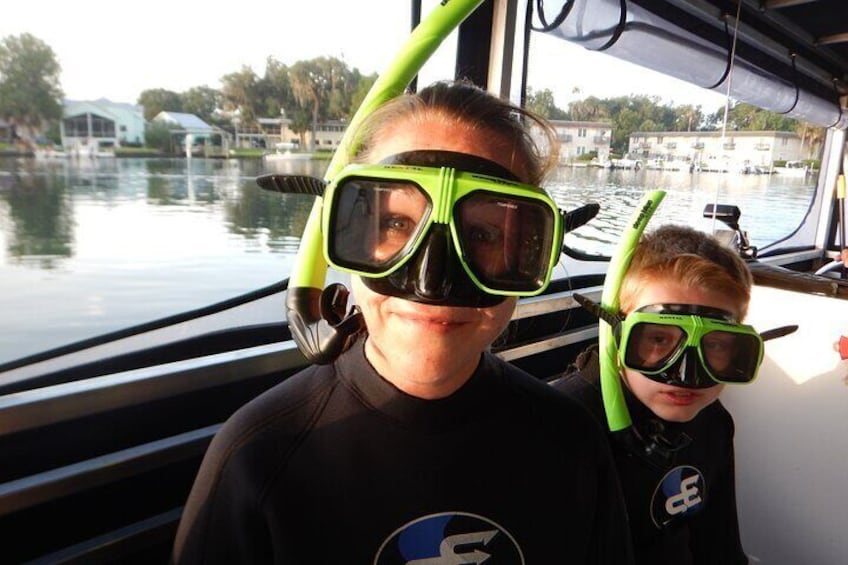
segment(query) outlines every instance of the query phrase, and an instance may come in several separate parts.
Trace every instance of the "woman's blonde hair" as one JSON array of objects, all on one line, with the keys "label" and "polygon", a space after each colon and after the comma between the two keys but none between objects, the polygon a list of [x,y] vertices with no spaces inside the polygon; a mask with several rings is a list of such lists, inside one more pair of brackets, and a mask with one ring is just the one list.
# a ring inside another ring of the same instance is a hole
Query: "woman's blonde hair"
[{"label": "woman's blonde hair", "polygon": [[[522,166],[527,172],[528,177],[522,181],[538,185],[557,164],[559,147],[555,131],[545,119],[497,97],[467,81],[439,81],[415,93],[402,95],[387,102],[367,117],[355,133],[355,149],[349,160],[353,162],[365,162],[369,160],[369,152],[382,141],[381,135],[386,126],[400,120],[424,121],[436,117],[460,129],[473,131],[477,130],[503,141],[506,150],[510,152],[513,172]],[[542,141],[538,145],[531,132],[531,128]]]}]

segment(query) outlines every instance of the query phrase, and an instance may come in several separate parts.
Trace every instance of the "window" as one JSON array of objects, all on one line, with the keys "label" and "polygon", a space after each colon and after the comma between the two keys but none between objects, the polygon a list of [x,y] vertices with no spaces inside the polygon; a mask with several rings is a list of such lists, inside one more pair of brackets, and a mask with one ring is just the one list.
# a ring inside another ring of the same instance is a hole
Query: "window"
[{"label": "window", "polygon": [[[681,223],[709,231],[713,226],[702,217],[704,198],[740,207],[742,228],[749,232],[752,244],[761,248],[793,232],[800,224],[816,188],[816,175],[741,174],[746,160],[757,165],[770,160],[814,159],[821,154],[823,140],[801,144],[796,135],[776,135],[774,139],[735,132],[722,138],[720,122],[709,121],[708,116],[722,113],[725,102],[723,93],[703,89],[625,62],[605,53],[589,51],[580,45],[563,40],[561,35],[532,31],[526,85],[535,92],[551,90],[556,107],[578,122],[572,129],[576,143],[566,156],[575,158],[602,147],[597,139],[608,131],[610,169],[573,167],[567,158],[546,185],[561,208],[572,209],[594,199],[602,206],[596,230],[579,229],[566,234],[566,246],[590,254],[611,255],[620,236],[614,220],[628,216],[645,191],[659,187],[675,192],[673,199],[667,197],[651,223]],[[647,166],[648,161],[672,155],[675,162],[685,161],[698,167],[698,174],[688,174],[688,166],[678,174]],[[791,210],[763,206],[763,194],[794,203]],[[575,66],[569,76],[551,71],[552,61],[567,60]],[[633,170],[635,161],[641,161],[639,173],[623,175],[617,168]],[[590,122],[602,122],[609,127],[592,126]],[[773,155],[760,148],[770,144]],[[692,109],[701,107],[701,113],[693,116]],[[578,91],[574,76],[580,76]]]}]

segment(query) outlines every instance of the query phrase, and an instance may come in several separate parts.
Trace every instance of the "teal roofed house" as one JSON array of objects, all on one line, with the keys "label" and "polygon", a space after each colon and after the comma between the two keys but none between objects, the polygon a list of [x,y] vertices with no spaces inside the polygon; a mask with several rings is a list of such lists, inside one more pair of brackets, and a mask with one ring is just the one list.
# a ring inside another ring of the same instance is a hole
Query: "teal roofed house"
[{"label": "teal roofed house", "polygon": [[70,151],[78,151],[84,147],[94,150],[124,145],[140,146],[144,144],[145,124],[142,106],[125,103],[118,103],[103,99],[92,101],[78,101],[64,100],[63,105],[63,118],[60,125],[62,147]]},{"label": "teal roofed house", "polygon": [[228,155],[229,143],[229,134],[219,127],[209,124],[194,114],[169,111],[162,111],[153,118],[152,122],[159,122],[168,124],[170,128],[174,146],[185,150],[186,156],[190,155],[210,157],[223,157]]}]

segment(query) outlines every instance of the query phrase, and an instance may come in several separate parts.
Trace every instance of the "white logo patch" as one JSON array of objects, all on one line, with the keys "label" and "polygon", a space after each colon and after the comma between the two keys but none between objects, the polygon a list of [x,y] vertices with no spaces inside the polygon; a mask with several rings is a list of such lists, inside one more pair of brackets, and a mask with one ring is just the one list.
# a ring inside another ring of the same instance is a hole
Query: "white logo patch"
[{"label": "white logo patch", "polygon": [[485,563],[504,563],[524,565],[523,555],[515,539],[500,525],[484,517],[462,512],[448,512],[425,516],[409,522],[391,534],[380,547],[374,560],[373,565],[479,565]]},{"label": "white logo patch", "polygon": [[662,528],[674,521],[695,514],[704,506],[706,498],[706,487],[703,475],[699,470],[693,467],[684,465],[673,468],[661,479],[654,492],[651,502],[651,516],[656,528]]}]

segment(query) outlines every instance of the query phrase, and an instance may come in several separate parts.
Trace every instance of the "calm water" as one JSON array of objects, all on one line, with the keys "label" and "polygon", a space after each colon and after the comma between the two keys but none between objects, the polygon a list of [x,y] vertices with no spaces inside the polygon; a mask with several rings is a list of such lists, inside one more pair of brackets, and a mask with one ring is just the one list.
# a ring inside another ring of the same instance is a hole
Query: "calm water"
[{"label": "calm water", "polygon": [[[0,363],[107,332],[207,305],[277,282],[287,275],[311,206],[311,198],[262,192],[254,182],[255,175],[272,171],[323,175],[327,162],[294,161],[265,165],[259,160],[110,159],[83,163],[0,158]],[[602,204],[601,213],[589,224],[567,238],[566,244],[587,252],[609,254],[624,224],[646,189],[662,188],[668,193],[654,221],[683,222],[709,230],[710,222],[700,217],[705,204],[715,199],[741,207],[743,228],[749,231],[753,244],[762,246],[791,232],[800,223],[814,190],[813,179],[733,175],[619,171],[562,168],[549,186],[559,203],[568,209],[591,200]]]}]

